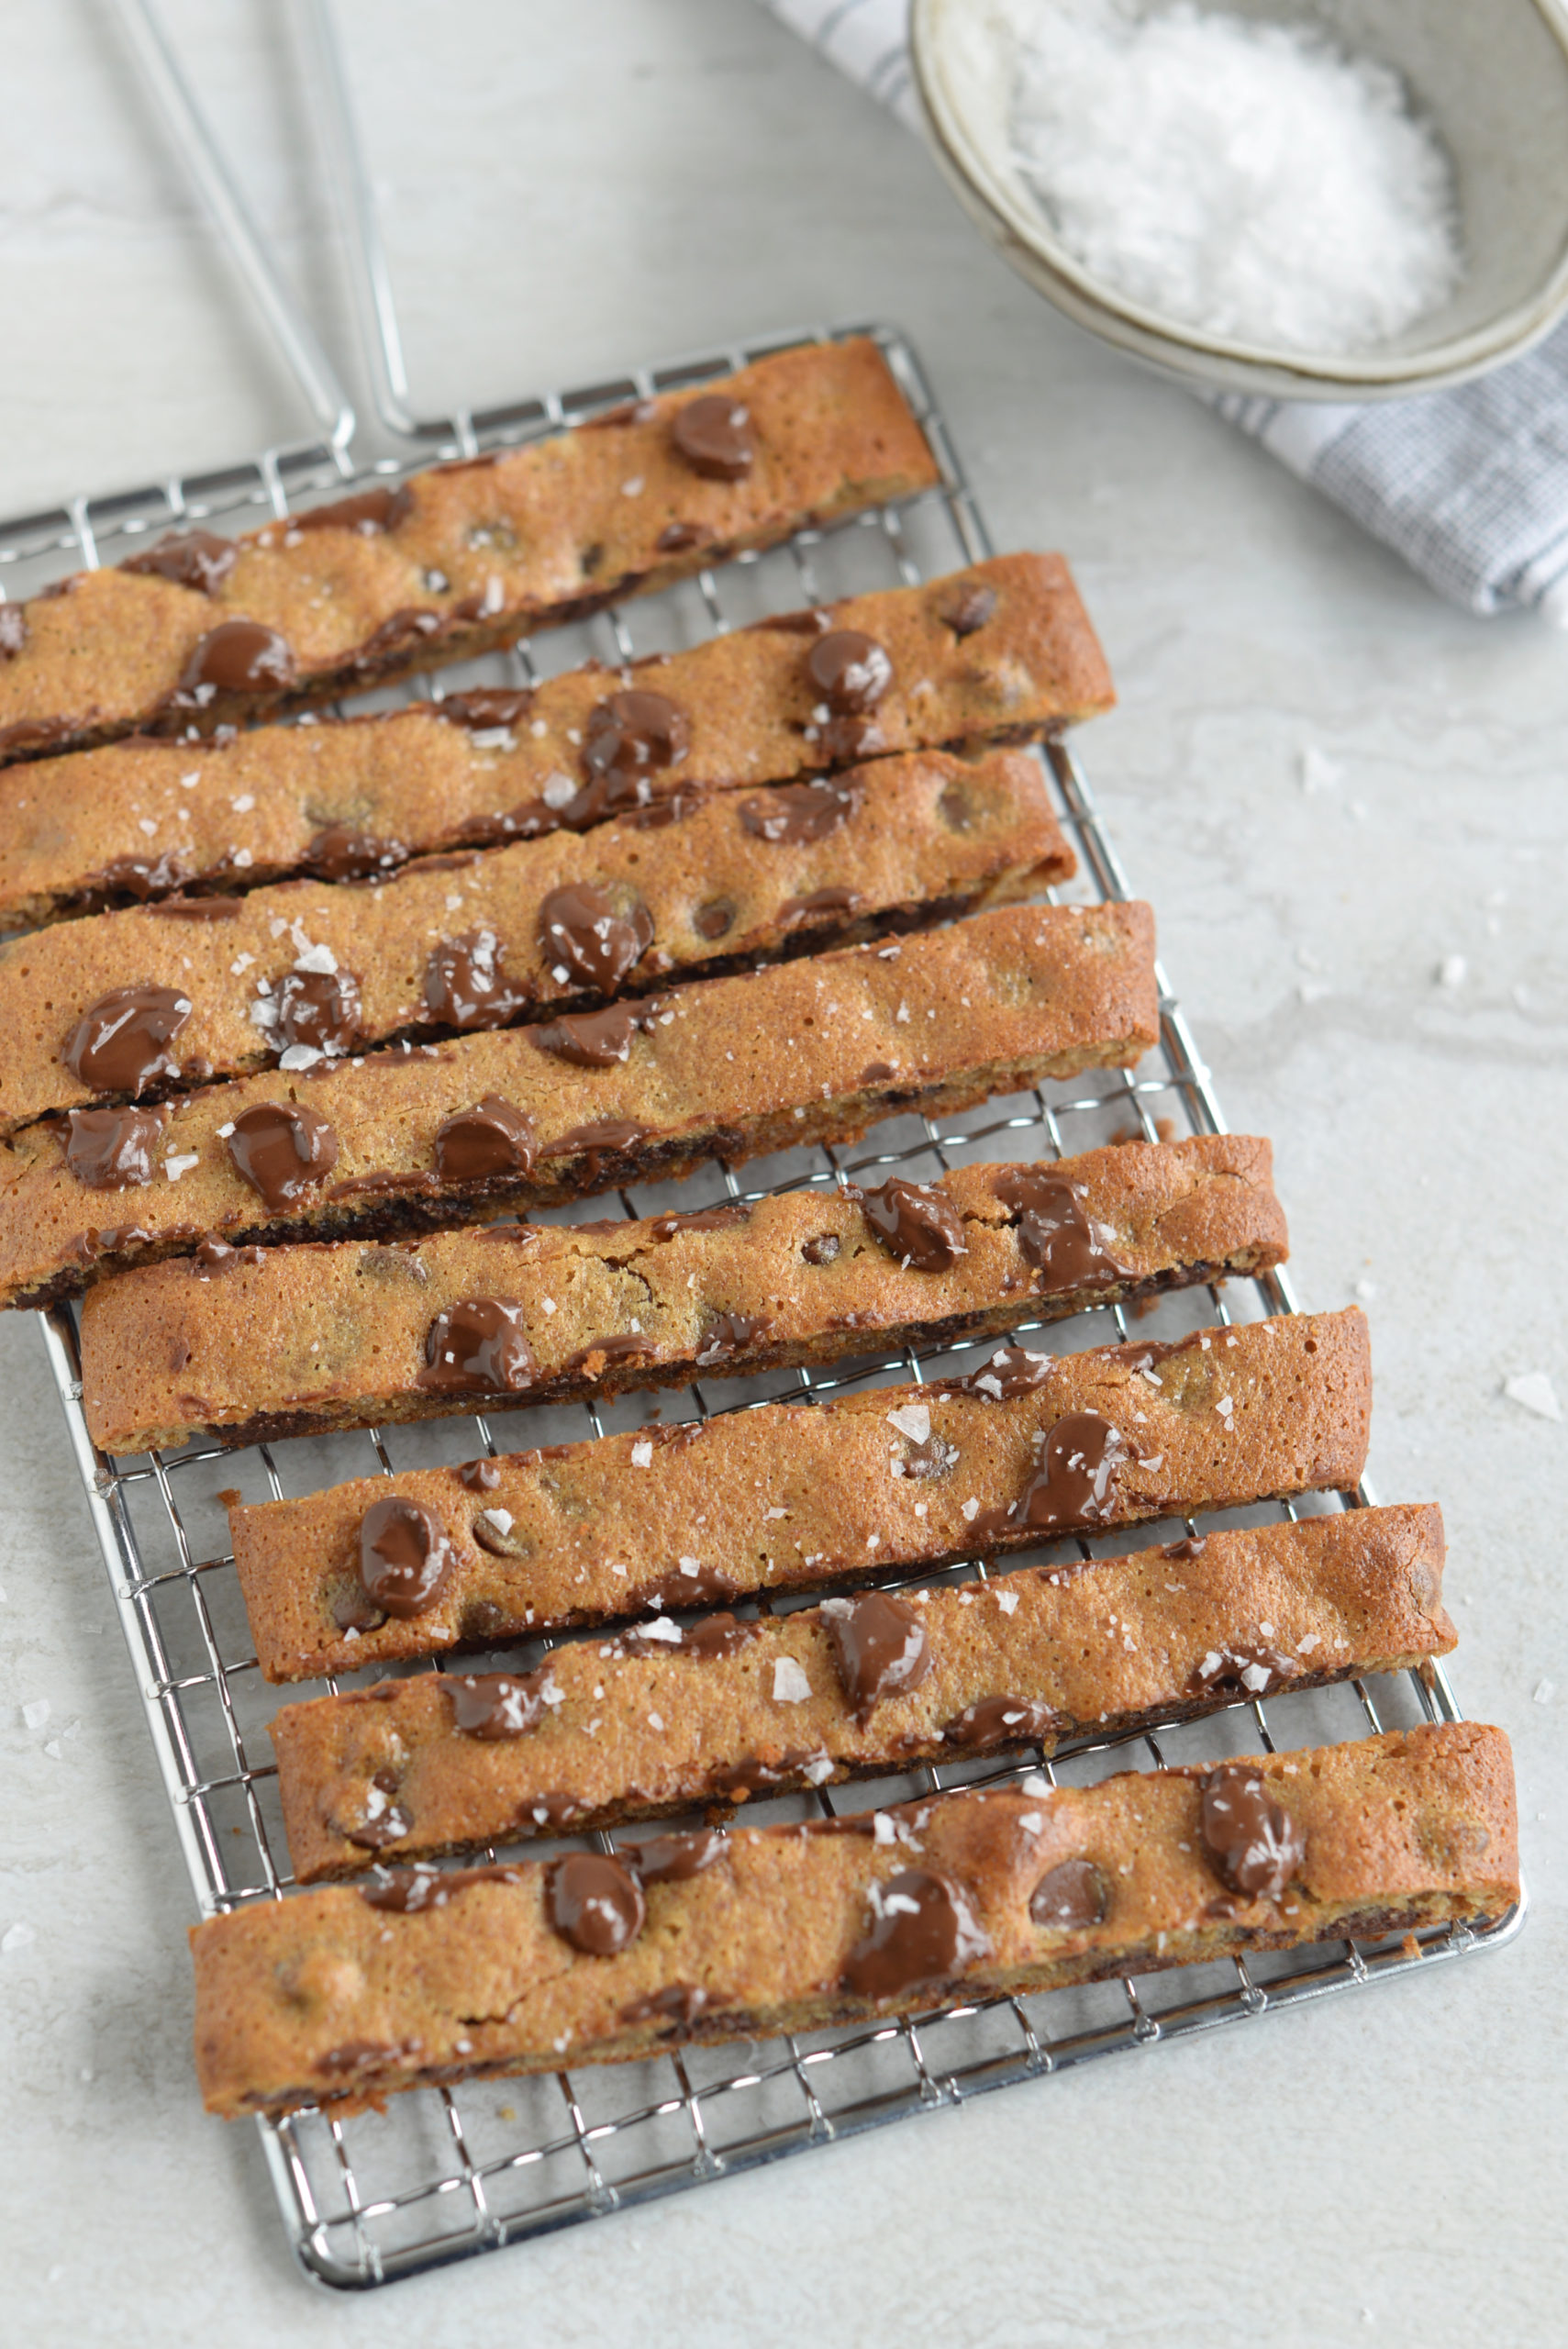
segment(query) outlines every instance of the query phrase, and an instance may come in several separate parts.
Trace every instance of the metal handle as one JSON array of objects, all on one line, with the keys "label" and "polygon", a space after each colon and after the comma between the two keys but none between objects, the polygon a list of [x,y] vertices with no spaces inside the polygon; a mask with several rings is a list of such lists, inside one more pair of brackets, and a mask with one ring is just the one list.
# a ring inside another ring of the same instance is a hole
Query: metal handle
[{"label": "metal handle", "polygon": [[316,69],[306,77],[315,98],[318,129],[339,222],[347,246],[358,323],[377,415],[390,431],[408,439],[456,440],[467,454],[476,446],[466,417],[421,420],[412,407],[393,288],[373,191],[355,120],[340,42],[328,0],[300,0],[299,14]]},{"label": "metal handle", "polygon": [[112,0],[116,14],[195,187],[334,452],[342,455],[355,429],[355,415],[348,393],[298,302],[275,268],[235,178],[183,75],[149,0]]}]

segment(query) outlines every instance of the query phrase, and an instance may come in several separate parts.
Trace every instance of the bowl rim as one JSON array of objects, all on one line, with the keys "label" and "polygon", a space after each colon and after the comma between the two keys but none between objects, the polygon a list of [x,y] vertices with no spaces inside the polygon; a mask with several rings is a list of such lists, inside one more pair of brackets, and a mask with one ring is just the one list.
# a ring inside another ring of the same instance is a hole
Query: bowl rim
[{"label": "bowl rim", "polygon": [[[942,44],[945,28],[974,0],[912,0],[909,43],[914,85],[936,157],[966,207],[1030,284],[1076,322],[1155,365],[1228,389],[1299,398],[1377,398],[1435,388],[1471,377],[1522,352],[1550,330],[1568,308],[1568,227],[1554,266],[1538,292],[1477,328],[1418,353],[1380,358],[1278,350],[1187,328],[1109,288],[1074,261],[973,140],[944,79]],[[1553,39],[1565,82],[1568,78],[1568,22],[1556,0],[1520,0],[1540,18]]]}]

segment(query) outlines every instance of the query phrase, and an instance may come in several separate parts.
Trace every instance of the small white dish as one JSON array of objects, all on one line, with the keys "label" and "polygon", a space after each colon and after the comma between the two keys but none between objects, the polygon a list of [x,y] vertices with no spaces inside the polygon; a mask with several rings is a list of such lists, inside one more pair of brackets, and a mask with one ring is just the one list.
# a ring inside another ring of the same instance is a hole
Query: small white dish
[{"label": "small white dish", "polygon": [[[1454,168],[1467,269],[1454,297],[1391,340],[1353,356],[1273,350],[1214,335],[1160,316],[1092,276],[1056,240],[1043,211],[1010,160],[1006,126],[1010,85],[1006,33],[976,43],[974,26],[990,13],[990,0],[913,0],[911,34],[916,83],[937,159],[966,210],[1011,265],[1069,317],[1118,347],[1161,368],[1227,391],[1291,399],[1360,401],[1407,395],[1473,377],[1521,353],[1568,313],[1568,22],[1556,0],[1221,0],[1226,9],[1249,17],[1316,26],[1346,49],[1385,61],[1399,72],[1448,148]],[[1141,13],[1161,0],[1136,0]]]}]

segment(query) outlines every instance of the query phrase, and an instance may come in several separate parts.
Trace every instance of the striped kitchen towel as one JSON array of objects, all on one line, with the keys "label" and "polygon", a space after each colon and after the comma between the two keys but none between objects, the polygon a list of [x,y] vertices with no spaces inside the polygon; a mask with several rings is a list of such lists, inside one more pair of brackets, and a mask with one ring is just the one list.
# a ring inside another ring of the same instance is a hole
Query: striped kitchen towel
[{"label": "striped kitchen towel", "polygon": [[[1363,405],[1275,401],[1226,394],[1214,400],[1218,411],[1391,547],[1446,597],[1481,615],[1527,607],[1568,629],[1568,324],[1525,356],[1469,384],[1398,401]],[[907,0],[760,0],[762,6],[915,129],[920,126],[906,44]]]}]

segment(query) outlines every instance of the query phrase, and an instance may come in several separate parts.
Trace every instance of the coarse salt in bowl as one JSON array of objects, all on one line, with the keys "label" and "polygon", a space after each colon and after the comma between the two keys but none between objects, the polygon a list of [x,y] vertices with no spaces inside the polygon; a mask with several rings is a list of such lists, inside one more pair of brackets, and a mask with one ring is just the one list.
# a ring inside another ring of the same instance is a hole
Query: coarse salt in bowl
[{"label": "coarse salt in bowl", "polygon": [[1012,264],[1070,317],[1140,358],[1225,388],[1296,398],[1362,399],[1405,395],[1477,373],[1521,351],[1568,311],[1568,37],[1551,0],[1347,0],[1314,7],[1249,0],[913,0],[915,76],[938,157],[965,206]]}]

